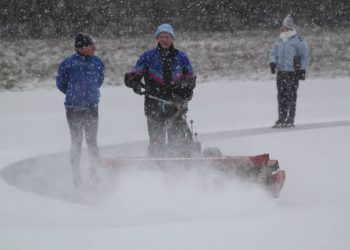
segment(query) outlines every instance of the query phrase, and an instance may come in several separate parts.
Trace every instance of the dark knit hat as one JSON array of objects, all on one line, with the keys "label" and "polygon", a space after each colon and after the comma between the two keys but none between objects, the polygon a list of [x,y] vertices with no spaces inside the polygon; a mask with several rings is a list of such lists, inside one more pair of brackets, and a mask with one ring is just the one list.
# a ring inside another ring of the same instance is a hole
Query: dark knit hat
[{"label": "dark knit hat", "polygon": [[84,48],[96,43],[95,39],[90,35],[85,33],[78,33],[75,38],[75,48]]}]

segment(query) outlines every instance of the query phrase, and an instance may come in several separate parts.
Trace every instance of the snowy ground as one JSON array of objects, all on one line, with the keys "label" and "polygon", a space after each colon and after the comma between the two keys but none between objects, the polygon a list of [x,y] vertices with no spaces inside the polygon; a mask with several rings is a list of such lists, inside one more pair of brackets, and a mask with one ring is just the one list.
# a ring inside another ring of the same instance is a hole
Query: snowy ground
[{"label": "snowy ground", "polygon": [[[0,198],[0,249],[12,250],[68,249],[175,249],[287,249],[294,250],[325,249],[350,249],[350,241],[348,234],[350,199],[350,175],[348,155],[350,144],[350,91],[349,78],[308,80],[300,84],[295,129],[276,130],[268,129],[276,119],[276,90],[274,81],[229,81],[222,79],[216,82],[198,85],[190,107],[189,118],[195,120],[195,127],[204,146],[219,146],[225,155],[249,155],[265,153],[278,160],[287,173],[286,183],[279,199],[273,199],[256,187],[225,180],[218,184],[214,172],[199,173],[194,171],[180,176],[166,176],[158,171],[125,172],[118,176],[116,185],[81,194],[70,185],[70,174],[67,157],[69,138],[63,106],[63,96],[56,90],[38,90],[22,92],[0,92]],[[103,155],[144,154],[147,138],[142,98],[123,87],[104,87],[101,93],[99,142]]]}]

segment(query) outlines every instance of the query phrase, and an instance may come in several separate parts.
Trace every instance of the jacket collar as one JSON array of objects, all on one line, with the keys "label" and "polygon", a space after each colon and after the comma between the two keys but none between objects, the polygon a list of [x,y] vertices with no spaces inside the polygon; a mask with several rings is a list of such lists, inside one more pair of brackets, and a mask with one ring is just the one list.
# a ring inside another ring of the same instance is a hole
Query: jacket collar
[{"label": "jacket collar", "polygon": [[172,43],[169,49],[163,49],[158,42],[157,49],[160,53],[162,56],[167,57],[175,57],[178,51],[179,50],[175,49],[173,44]]},{"label": "jacket collar", "polygon": [[82,54],[77,51],[76,50],[76,55],[84,59],[92,58],[90,57],[92,56],[87,56]]},{"label": "jacket collar", "polygon": [[281,32],[280,37],[283,41],[284,42],[288,41],[290,38],[298,34],[296,32],[295,30],[291,30],[286,32]]}]

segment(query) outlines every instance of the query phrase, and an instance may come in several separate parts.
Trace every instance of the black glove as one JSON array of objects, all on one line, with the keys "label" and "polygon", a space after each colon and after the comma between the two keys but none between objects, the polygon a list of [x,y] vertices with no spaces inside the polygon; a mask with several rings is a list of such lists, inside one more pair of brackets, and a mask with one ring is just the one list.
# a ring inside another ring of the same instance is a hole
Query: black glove
[{"label": "black glove", "polygon": [[132,73],[126,73],[125,75],[124,82],[126,86],[130,88],[134,88],[138,86],[138,85],[142,86],[143,85],[141,79],[142,78]]},{"label": "black glove", "polygon": [[299,80],[305,80],[306,76],[306,71],[304,70],[299,70],[295,73],[297,73],[297,76]]},{"label": "black glove", "polygon": [[185,79],[179,83],[179,88],[184,90],[188,90],[189,91],[194,89],[196,85],[196,82],[192,79]]},{"label": "black glove", "polygon": [[178,81],[173,85],[172,89],[173,95],[180,97],[185,100],[187,100],[191,99],[193,92],[194,87],[195,89],[196,83],[195,79],[191,79],[186,77],[184,77]]},{"label": "black glove", "polygon": [[276,74],[276,64],[274,63],[270,63],[270,67],[271,71],[272,74]]},{"label": "black glove", "polygon": [[136,94],[141,95],[145,94],[144,93],[141,85],[135,85],[133,88],[133,90]]},{"label": "black glove", "polygon": [[196,85],[196,81],[194,79],[190,79],[185,77],[175,82],[175,83],[172,88],[173,88],[174,91],[192,91],[194,89]]},{"label": "black glove", "polygon": [[176,90],[178,91],[174,91],[172,95],[174,99],[176,99],[177,102],[181,100],[180,99],[183,101],[188,101],[192,98],[193,92],[193,90]]}]

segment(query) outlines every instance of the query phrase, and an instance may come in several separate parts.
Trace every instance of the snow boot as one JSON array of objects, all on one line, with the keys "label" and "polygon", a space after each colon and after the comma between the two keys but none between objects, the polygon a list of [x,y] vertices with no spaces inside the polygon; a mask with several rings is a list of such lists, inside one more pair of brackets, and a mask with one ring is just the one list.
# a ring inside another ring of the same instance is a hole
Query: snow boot
[{"label": "snow boot", "polygon": [[294,121],[289,119],[281,125],[283,126],[281,127],[286,128],[295,127],[294,122]]},{"label": "snow boot", "polygon": [[279,128],[283,127],[284,121],[283,119],[279,119],[274,123],[276,124],[271,127],[273,128]]}]

